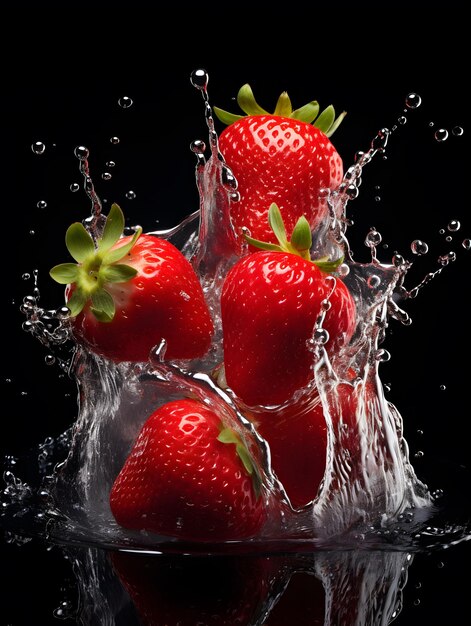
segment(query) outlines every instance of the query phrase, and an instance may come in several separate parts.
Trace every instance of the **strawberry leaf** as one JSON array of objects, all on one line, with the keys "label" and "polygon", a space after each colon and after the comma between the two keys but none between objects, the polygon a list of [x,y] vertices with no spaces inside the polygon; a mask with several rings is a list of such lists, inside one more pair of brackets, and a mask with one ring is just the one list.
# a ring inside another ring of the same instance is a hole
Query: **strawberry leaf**
[{"label": "strawberry leaf", "polygon": [[98,249],[101,251],[107,251],[117,242],[123,233],[125,222],[123,213],[120,207],[115,203],[113,203],[105,223],[102,236],[98,243]]},{"label": "strawberry leaf", "polygon": [[213,110],[219,120],[224,124],[229,125],[240,119],[243,119],[244,116],[242,115],[233,114],[217,107],[213,107]]},{"label": "strawberry leaf", "polygon": [[91,311],[100,322],[110,322],[114,318],[115,312],[115,305],[112,297],[105,289],[100,289],[91,295],[91,300],[92,304]]},{"label": "strawberry leaf", "polygon": [[242,443],[238,443],[236,446],[237,453],[243,464],[245,469],[249,475],[253,475],[254,469],[252,459],[246,447]]},{"label": "strawberry leaf", "polygon": [[274,111],[274,115],[286,117],[291,117],[293,111],[291,101],[286,90],[280,94]]},{"label": "strawberry leaf", "polygon": [[332,273],[342,264],[344,260],[344,256],[343,255],[337,259],[330,261],[328,257],[324,257],[317,259],[313,261],[316,266],[323,271],[327,273]]},{"label": "strawberry leaf", "polygon": [[343,111],[337,118],[333,123],[326,133],[325,132],[326,136],[330,138],[340,125],[347,113],[346,111]]},{"label": "strawberry leaf", "polygon": [[67,303],[67,307],[69,308],[71,317],[74,317],[80,313],[85,305],[87,301],[87,297],[81,290],[77,289],[72,293],[70,298]]},{"label": "strawberry leaf", "polygon": [[266,115],[269,113],[259,106],[255,99],[253,92],[249,84],[245,84],[239,90],[237,98],[237,102],[242,110],[248,115]]},{"label": "strawberry leaf", "polygon": [[69,252],[74,259],[79,263],[83,262],[95,252],[95,245],[92,238],[85,228],[81,223],[77,222],[68,227],[66,234],[66,245]]},{"label": "strawberry leaf", "polygon": [[312,236],[309,223],[305,216],[303,215],[298,220],[293,230],[290,243],[301,256],[306,256],[306,251],[309,259],[309,253],[312,243]]},{"label": "strawberry leaf", "polygon": [[239,444],[240,440],[234,431],[230,428],[226,427],[221,430],[217,438],[221,442],[227,444]]},{"label": "strawberry leaf", "polygon": [[235,431],[227,427],[222,427],[217,439],[224,444],[234,444],[236,447],[236,451],[243,464],[246,471],[251,476],[254,472],[254,465],[250,454],[238,435]]},{"label": "strawberry leaf", "polygon": [[137,275],[137,269],[128,265],[122,264],[116,264],[112,265],[103,267],[102,271],[102,275],[105,282],[118,283],[122,282],[126,282]]},{"label": "strawberry leaf", "polygon": [[292,112],[291,117],[294,119],[308,123],[313,123],[318,115],[319,111],[319,105],[317,101],[312,101],[301,107]]},{"label": "strawberry leaf", "polygon": [[245,240],[251,245],[257,248],[262,250],[275,251],[279,252],[284,250],[280,245],[255,239],[247,235],[244,235]]},{"label": "strawberry leaf", "polygon": [[315,121],[314,126],[326,134],[329,131],[333,124],[335,119],[335,111],[333,106],[329,105],[317,118]]},{"label": "strawberry leaf", "polygon": [[70,284],[76,282],[79,272],[78,265],[73,263],[65,263],[54,266],[49,273],[54,280],[60,284]]},{"label": "strawberry leaf", "polygon": [[285,228],[282,216],[280,211],[278,207],[275,203],[272,203],[269,210],[268,217],[269,224],[273,231],[282,248],[286,246],[288,242]]},{"label": "strawberry leaf", "polygon": [[106,253],[103,258],[103,263],[107,264],[111,264],[121,259],[128,254],[135,244],[142,232],[142,228],[140,226],[136,231],[132,238],[128,243],[118,247],[114,248]]}]

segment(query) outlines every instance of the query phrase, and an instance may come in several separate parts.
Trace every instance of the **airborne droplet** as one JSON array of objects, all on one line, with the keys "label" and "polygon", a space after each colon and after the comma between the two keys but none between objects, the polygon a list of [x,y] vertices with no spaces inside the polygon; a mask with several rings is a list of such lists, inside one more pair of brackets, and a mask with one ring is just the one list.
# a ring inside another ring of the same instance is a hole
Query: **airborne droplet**
[{"label": "airborne droplet", "polygon": [[119,106],[125,109],[130,107],[133,105],[133,101],[130,97],[126,96],[122,96],[124,97],[119,98],[118,102]]},{"label": "airborne droplet", "polygon": [[455,232],[459,230],[461,225],[459,221],[455,219],[454,219],[450,221],[447,226],[447,229],[452,232]]},{"label": "airborne droplet", "polygon": [[40,155],[44,153],[46,148],[46,147],[44,143],[40,141],[35,141],[31,146],[32,151],[36,154]]},{"label": "airborne droplet", "polygon": [[440,128],[435,131],[434,136],[437,141],[441,143],[445,141],[448,137],[448,132],[446,129]]},{"label": "airborne droplet", "polygon": [[190,78],[191,84],[198,89],[202,90],[206,88],[209,78],[207,72],[203,69],[199,69],[192,72]]},{"label": "airborne droplet", "polygon": [[412,92],[407,95],[405,102],[407,108],[411,109],[415,109],[419,107],[422,101],[421,97],[416,93]]},{"label": "airborne droplet", "polygon": [[411,249],[413,253],[420,256],[426,254],[428,251],[428,245],[424,242],[422,240],[416,239],[411,244]]},{"label": "airborne droplet", "polygon": [[89,149],[84,146],[77,146],[74,151],[75,156],[80,160],[84,160],[88,158],[89,154]]}]

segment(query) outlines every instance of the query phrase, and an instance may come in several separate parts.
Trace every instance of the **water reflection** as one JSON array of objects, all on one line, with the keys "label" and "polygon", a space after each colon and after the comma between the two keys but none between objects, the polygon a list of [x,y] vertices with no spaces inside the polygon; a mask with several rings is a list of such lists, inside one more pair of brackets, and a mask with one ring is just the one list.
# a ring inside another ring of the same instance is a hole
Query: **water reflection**
[{"label": "water reflection", "polygon": [[81,602],[77,618],[79,624],[166,626],[224,625],[239,626],[303,624],[331,626],[356,625],[384,626],[391,623],[401,612],[403,591],[413,556],[403,552],[357,551],[288,555],[230,555],[218,556],[154,555],[126,552],[107,552],[91,548],[79,551],[67,549],[79,584]]}]

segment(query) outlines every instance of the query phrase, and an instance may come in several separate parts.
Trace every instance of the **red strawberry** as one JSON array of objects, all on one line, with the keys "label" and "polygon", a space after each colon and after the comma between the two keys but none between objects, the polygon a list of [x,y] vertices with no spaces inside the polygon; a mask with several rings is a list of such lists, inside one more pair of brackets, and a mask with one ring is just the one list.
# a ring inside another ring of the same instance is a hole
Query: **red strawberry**
[{"label": "red strawberry", "polygon": [[67,263],[53,267],[50,274],[58,283],[67,284],[66,299],[71,313],[71,320],[74,336],[96,353],[116,361],[147,361],[150,350],[164,339],[168,342],[165,355],[167,359],[190,359],[203,356],[209,348],[213,331],[213,324],[200,282],[190,263],[174,245],[155,236],[142,234],[140,228],[134,236],[123,237],[124,217],[119,206],[114,203],[107,218],[101,238],[95,243],[81,223],[73,223],[67,231],[66,242],[69,252],[79,264]]},{"label": "red strawberry", "polygon": [[212,541],[247,538],[259,534],[266,517],[265,503],[260,490],[259,474],[246,448],[235,432],[223,426],[220,417],[211,409],[197,400],[183,399],[166,403],[155,411],[145,423],[124,466],[115,481],[110,494],[110,506],[116,521],[124,527],[187,539]]},{"label": "red strawberry", "polygon": [[240,233],[242,227],[247,227],[254,238],[274,242],[273,233],[267,228],[267,213],[272,201],[279,207],[289,235],[300,216],[304,215],[313,230],[324,217],[319,192],[323,188],[334,189],[339,185],[343,176],[343,166],[341,158],[329,139],[344,117],[344,112],[336,120],[334,108],[330,105],[318,117],[319,105],[314,101],[294,111],[287,93],[280,95],[274,114],[270,114],[257,104],[249,85],[245,85],[240,89],[237,100],[240,107],[248,116],[233,115],[215,107],[214,111],[221,121],[229,125],[220,135],[219,148],[237,180],[240,200],[231,205],[231,217],[236,233]]},{"label": "red strawberry", "polygon": [[291,503],[294,508],[301,508],[315,499],[326,469],[327,427],[320,396],[315,392],[307,401],[300,401],[279,409],[261,410],[248,415],[255,425],[258,433],[269,443],[272,469],[282,484]]},{"label": "red strawberry", "polygon": [[[349,341],[355,329],[356,311],[354,299],[341,279],[332,277],[310,260],[309,254],[311,235],[307,221],[302,216],[293,232],[292,242],[288,242],[276,204],[270,208],[270,222],[276,233],[281,245],[270,244],[270,250],[254,252],[239,260],[229,271],[224,282],[221,295],[221,316],[222,320],[225,374],[228,385],[246,405],[278,405],[290,400],[295,393],[313,380],[313,356],[308,343],[313,337],[316,322],[326,299],[329,304],[322,326],[329,336],[325,349],[333,353]],[[336,264],[323,261],[322,267],[327,270]],[[249,238],[250,243],[259,243]]]},{"label": "red strawberry", "polygon": [[[317,391],[313,389],[311,393],[284,407],[277,409],[255,411],[247,416],[253,421],[259,434],[269,443],[272,469],[283,485],[287,495],[294,508],[301,508],[314,500],[317,495],[326,470],[327,456],[327,424],[323,405]],[[356,430],[355,426],[357,401],[351,385],[347,383],[340,383],[335,390],[338,405],[330,409],[330,418],[334,423],[342,420],[343,425],[341,445],[346,454],[358,455],[358,443],[355,438]]]},{"label": "red strawberry", "polygon": [[249,555],[236,556],[221,555],[213,556],[150,555],[117,552],[109,554],[114,569],[132,601],[143,626],[194,626],[198,624],[206,626],[247,626],[258,623],[266,608],[267,600],[273,580],[277,578],[279,558]]}]

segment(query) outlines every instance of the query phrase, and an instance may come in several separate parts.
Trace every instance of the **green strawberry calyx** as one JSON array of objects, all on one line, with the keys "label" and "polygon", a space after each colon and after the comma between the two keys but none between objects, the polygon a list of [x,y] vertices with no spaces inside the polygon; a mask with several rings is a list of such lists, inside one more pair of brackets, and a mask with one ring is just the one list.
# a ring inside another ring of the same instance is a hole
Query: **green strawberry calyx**
[{"label": "green strawberry calyx", "polygon": [[333,272],[344,262],[344,255],[334,260],[330,260],[328,256],[317,258],[319,259],[311,259],[310,251],[312,244],[312,235],[309,223],[304,215],[300,217],[296,223],[291,236],[291,240],[288,240],[286,230],[280,210],[276,203],[272,203],[268,213],[268,218],[269,224],[275,235],[279,243],[275,244],[258,240],[251,237],[246,234],[244,236],[246,240],[250,245],[263,250],[283,252],[288,252],[299,256],[305,260],[312,262],[324,272]]},{"label": "green strawberry calyx", "polygon": [[[273,115],[294,119],[311,124],[323,132],[327,137],[331,137],[337,129],[346,115],[344,110],[337,118],[334,107],[331,104],[320,113],[320,107],[317,101],[312,101],[294,111],[287,92],[285,91],[279,96]],[[270,115],[270,113],[259,106],[255,98],[252,90],[249,84],[245,84],[240,89],[237,96],[237,103],[244,113],[248,116]],[[242,119],[244,115],[233,114],[217,107],[213,107],[214,112],[220,121],[228,126],[238,120]]]},{"label": "green strawberry calyx", "polygon": [[77,263],[65,263],[54,266],[49,272],[51,277],[60,284],[73,286],[72,294],[67,303],[71,316],[75,317],[81,312],[87,303],[91,302],[90,310],[100,322],[111,322],[115,314],[115,305],[113,297],[106,288],[106,284],[127,282],[137,275],[137,270],[130,266],[119,262],[131,251],[142,232],[142,228],[138,227],[132,237],[123,245],[115,246],[123,235],[125,223],[123,212],[117,204],[113,203],[106,219],[102,235],[95,243],[90,234],[80,222],[75,222],[67,229],[65,238],[68,251]]},{"label": "green strawberry calyx", "polygon": [[221,443],[235,445],[235,450],[243,465],[246,472],[252,479],[255,493],[258,499],[261,492],[261,479],[251,456],[246,446],[238,434],[232,429],[221,424],[220,425],[220,432],[217,438]]}]

